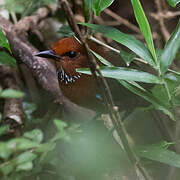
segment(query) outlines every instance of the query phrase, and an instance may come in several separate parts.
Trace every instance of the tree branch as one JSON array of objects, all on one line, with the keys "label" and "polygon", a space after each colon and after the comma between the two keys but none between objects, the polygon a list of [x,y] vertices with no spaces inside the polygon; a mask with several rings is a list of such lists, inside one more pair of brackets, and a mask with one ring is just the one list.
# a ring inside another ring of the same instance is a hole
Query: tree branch
[{"label": "tree branch", "polygon": [[[8,125],[9,125],[9,131],[10,133],[14,133],[17,136],[21,134],[22,128],[24,123],[24,119],[22,103],[22,98],[6,98],[4,101],[3,119],[2,123]],[[0,70],[1,74],[0,77],[2,84],[3,88],[5,89],[9,88],[8,89],[20,90],[20,80],[18,76],[18,74],[16,70],[9,66],[0,66]]]},{"label": "tree branch", "polygon": [[73,117],[73,119],[83,119],[84,121],[92,119],[95,115],[96,113],[93,111],[79,106],[73,103],[65,97],[62,93],[60,89],[59,84],[57,77],[56,70],[53,64],[48,61],[47,59],[39,57],[33,56],[39,51],[29,43],[24,33],[19,31],[17,32],[14,25],[12,24],[7,20],[1,17],[0,20],[0,28],[4,30],[8,39],[13,53],[16,59],[18,59],[22,61],[31,71],[41,86],[54,98],[55,102],[63,107],[65,112],[68,117]]}]

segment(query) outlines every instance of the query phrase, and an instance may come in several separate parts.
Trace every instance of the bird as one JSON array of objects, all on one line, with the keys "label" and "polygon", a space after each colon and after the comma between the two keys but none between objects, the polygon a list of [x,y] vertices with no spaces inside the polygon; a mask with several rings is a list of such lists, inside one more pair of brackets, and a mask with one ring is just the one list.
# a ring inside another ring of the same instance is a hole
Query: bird
[{"label": "bird", "polygon": [[[50,58],[55,60],[55,65],[59,82],[60,87],[64,96],[65,96],[70,100],[76,104],[84,107],[97,110],[97,106],[99,107],[103,104],[97,84],[94,79],[93,76],[89,75],[82,74],[76,71],[77,68],[88,68],[90,67],[87,55],[85,50],[81,43],[75,38],[73,37],[66,37],[61,39],[52,45],[50,50],[43,51],[36,54],[34,55],[45,58]],[[97,45],[89,41],[88,44],[89,44],[91,49],[97,52],[98,50]],[[102,47],[101,50],[102,52]]]}]

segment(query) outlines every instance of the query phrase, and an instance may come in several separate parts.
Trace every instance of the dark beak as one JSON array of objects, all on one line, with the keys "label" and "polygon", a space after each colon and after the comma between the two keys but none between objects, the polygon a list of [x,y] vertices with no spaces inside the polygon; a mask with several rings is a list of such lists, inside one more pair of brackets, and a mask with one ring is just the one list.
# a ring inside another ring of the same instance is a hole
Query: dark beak
[{"label": "dark beak", "polygon": [[53,50],[48,50],[40,52],[34,55],[37,56],[45,58],[49,58],[57,60],[62,58],[60,57],[62,56],[57,55]]}]

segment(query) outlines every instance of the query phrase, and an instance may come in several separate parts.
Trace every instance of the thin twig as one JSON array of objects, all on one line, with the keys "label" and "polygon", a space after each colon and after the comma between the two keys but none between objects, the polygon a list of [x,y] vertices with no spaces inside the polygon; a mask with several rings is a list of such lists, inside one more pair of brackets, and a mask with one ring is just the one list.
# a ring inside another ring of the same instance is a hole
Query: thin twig
[{"label": "thin twig", "polygon": [[109,107],[110,115],[112,119],[114,125],[117,130],[118,134],[120,137],[123,144],[125,150],[131,162],[134,166],[135,167],[134,171],[135,171],[138,178],[137,170],[139,170],[145,179],[149,180],[152,179],[141,164],[140,163],[139,159],[136,155],[128,142],[126,129],[125,128],[120,116],[117,105],[115,106],[109,87],[104,77],[102,75],[99,66],[96,61],[93,55],[91,54],[90,49],[85,39],[82,35],[75,21],[74,16],[71,9],[69,3],[66,1],[68,0],[59,0],[59,2],[65,13],[68,21],[71,27],[74,31],[79,40],[82,42],[87,54],[90,65],[90,67],[91,71],[94,76],[97,76],[96,73],[99,75],[99,80],[101,84],[102,88],[102,93],[105,94],[106,98],[108,102],[107,106]]},{"label": "thin twig", "polygon": [[95,42],[113,51],[119,54],[120,54],[120,50],[117,49],[110,46],[106,44],[101,41],[100,41],[92,36],[91,36],[88,38]]},{"label": "thin twig", "polygon": [[56,7],[52,5],[53,6],[45,7],[39,8],[34,14],[30,16],[26,16],[16,23],[15,26],[17,31],[24,31],[26,32],[31,29],[35,29],[33,28],[36,27],[39,22],[40,21],[45,18],[50,14],[53,14],[56,10],[57,7]]},{"label": "thin twig", "polygon": [[118,21],[122,24],[123,24],[129,28],[130,29],[138,33],[138,34],[142,34],[141,33],[138,27],[128,21],[120,16],[113,12],[109,9],[105,9],[104,12]]},{"label": "thin twig", "polygon": [[[160,15],[158,20],[160,25],[160,28],[163,35],[165,42],[167,42],[170,36],[170,34],[167,29],[164,23],[164,18],[161,16]],[[160,14],[158,13],[162,14],[163,10],[162,9],[162,4],[161,0],[156,0],[155,2],[157,9],[157,14]]]},{"label": "thin twig", "polygon": [[180,11],[173,12],[171,11],[166,11],[164,12],[154,13],[150,13],[150,14],[154,19],[159,20],[159,18],[168,19],[170,19],[180,15]]}]

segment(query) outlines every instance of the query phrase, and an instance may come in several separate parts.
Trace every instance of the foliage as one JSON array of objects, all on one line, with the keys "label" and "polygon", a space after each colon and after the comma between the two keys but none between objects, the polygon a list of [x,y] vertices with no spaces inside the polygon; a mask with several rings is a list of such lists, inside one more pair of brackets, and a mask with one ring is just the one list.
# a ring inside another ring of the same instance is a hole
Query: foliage
[{"label": "foliage", "polygon": [[16,67],[16,60],[10,55],[11,51],[9,43],[5,35],[1,29],[0,30],[0,46],[6,48],[8,50],[9,54],[7,52],[3,51],[0,52],[0,66],[1,64],[4,65],[9,65],[15,67]]},{"label": "foliage", "polygon": [[56,0],[28,0],[6,0],[5,3],[6,4],[2,7],[8,10],[10,12],[20,13],[22,16],[29,15],[31,14],[39,8],[45,5],[47,5],[53,2],[56,2]]},{"label": "foliage", "polygon": [[114,0],[102,1],[104,0],[84,0],[84,6],[86,15],[89,15],[90,14],[89,11],[93,10],[96,15],[98,16],[100,13],[102,11],[108,7],[112,4]]},{"label": "foliage", "polygon": [[0,93],[0,97],[3,98],[20,98],[24,96],[24,93],[20,91],[12,89],[6,89],[2,91],[1,89]]},{"label": "foliage", "polygon": [[8,41],[2,30],[0,30],[0,46],[7,48],[11,53],[11,51],[10,46]]},{"label": "foliage", "polygon": [[168,3],[173,7],[175,7],[180,1],[180,0],[167,0]]},{"label": "foliage", "polygon": [[[80,23],[83,25],[89,27],[97,32],[101,33],[105,36],[112,39],[121,44],[127,47],[137,55],[140,57],[156,70],[158,74],[157,79],[160,79],[156,83],[159,82],[159,88],[165,90],[165,93],[160,95],[165,95],[160,99],[166,99],[166,104],[165,102],[166,107],[163,105],[157,107],[157,104],[160,105],[159,101],[154,93],[148,91],[148,90],[142,91],[142,87],[139,85],[133,88],[134,84],[127,84],[131,81],[141,81],[141,77],[143,82],[150,83],[155,83],[154,79],[155,78],[150,78],[150,74],[147,76],[149,81],[142,75],[146,72],[141,72],[132,70],[128,68],[123,68],[124,76],[122,76],[122,68],[109,67],[103,68],[102,73],[105,77],[109,77],[113,78],[118,79],[121,84],[130,90],[134,93],[139,95],[145,99],[152,103],[153,107],[156,109],[162,110],[165,114],[169,115],[174,120],[174,115],[172,112],[172,106],[176,106],[180,104],[180,103],[174,104],[172,92],[176,89],[170,91],[170,87],[168,85],[166,77],[168,74],[169,67],[172,63],[178,50],[180,45],[180,40],[179,42],[180,37],[179,30],[180,32],[180,27],[179,23],[166,44],[160,55],[155,52],[152,36],[149,24],[146,17],[139,0],[132,0],[132,3],[135,15],[141,31],[146,41],[148,48],[141,42],[131,35],[125,34],[114,28],[106,26],[92,24],[86,23]],[[90,74],[90,70],[81,70],[82,73]],[[174,72],[174,75],[179,73],[178,72]],[[134,73],[130,75],[130,72]],[[154,92],[158,94],[158,91]],[[146,98],[150,96],[152,98]],[[121,82],[120,80],[125,80]],[[142,73],[141,75],[138,73]]]},{"label": "foliage", "polygon": [[[99,32],[105,36],[128,48],[130,52],[121,50],[119,54],[124,60],[128,66],[138,56],[149,65],[156,73],[152,73],[127,67],[118,67],[113,65],[98,54],[92,51],[95,57],[99,59],[103,65],[100,69],[103,76],[114,79],[128,90],[141,97],[150,103],[149,109],[153,108],[159,110],[168,115],[171,119],[176,120],[177,118],[174,113],[174,109],[180,106],[180,102],[178,98],[180,94],[180,73],[169,69],[175,58],[180,46],[180,21],[177,25],[168,41],[163,49],[155,49],[150,26],[143,9],[140,0],[131,0],[135,16],[141,32],[144,37],[146,44],[131,35],[124,33],[113,27],[91,24],[87,23],[92,12],[98,15],[106,8],[112,4],[115,0],[84,0],[84,9],[86,17],[86,23],[80,24],[90,28],[95,32]],[[0,140],[0,177],[10,180],[16,179],[20,180],[26,177],[38,175],[46,164],[52,165],[56,170],[51,173],[59,174],[57,167],[65,162],[58,162],[55,152],[59,142],[72,142],[76,140],[71,134],[79,132],[78,125],[69,126],[64,122],[55,118],[54,123],[57,129],[49,139],[45,138],[46,134],[40,129],[26,130],[22,136],[18,138],[13,138],[5,141]],[[140,157],[159,162],[180,168],[180,155],[168,149],[169,145],[174,143],[164,141],[159,143],[148,145],[134,147],[136,153]],[[6,0],[4,7],[10,11],[18,14],[22,17],[31,14],[40,7],[56,1],[54,0]],[[0,64],[17,67],[16,61],[11,55],[11,51],[9,43],[3,31],[0,29],[0,46],[6,48],[7,52],[0,52]],[[26,126],[34,124],[42,123],[44,119],[37,119],[32,115],[38,107],[33,103],[29,103],[24,99],[23,106],[27,122]],[[11,89],[4,89],[0,88],[0,98],[21,98],[26,95],[19,91]],[[62,25],[58,33],[64,36],[74,36],[74,33],[68,25]],[[9,130],[9,126],[0,126],[0,134],[1,140]],[[76,71],[86,74],[91,74],[88,68],[78,69]],[[179,0],[168,0],[169,4],[174,7],[179,3]],[[125,156],[122,148],[118,148],[118,154]],[[84,140],[82,136],[78,141],[83,141],[89,145],[89,139]],[[86,154],[81,154],[82,158],[86,161]],[[150,84],[151,88],[144,86],[143,83]],[[98,137],[95,133],[94,141],[98,141]],[[96,153],[90,156],[96,159]],[[88,146],[87,150],[93,150]],[[0,123],[2,118],[0,113]],[[106,151],[105,147],[102,151]],[[60,156],[59,151],[57,156]],[[127,161],[127,158],[122,164]],[[78,145],[72,147],[74,148]]]},{"label": "foliage", "polygon": [[146,158],[152,160],[157,161],[159,162],[168,164],[168,165],[180,168],[180,155],[175,153],[176,152],[171,151],[167,149],[170,144],[172,144],[173,143],[161,142],[157,144],[148,145],[143,147],[136,148],[138,149],[136,150],[140,157]]},{"label": "foliage", "polygon": [[[44,141],[43,142],[44,137],[43,132],[39,129],[34,129],[30,131],[25,132],[23,136],[21,137],[12,139],[5,142],[0,141],[0,150],[1,148],[0,155],[0,171],[1,177],[5,177],[8,175],[10,179],[14,177],[18,177],[20,179],[24,179],[22,178],[29,175],[25,172],[32,170],[34,166],[41,166],[41,165],[54,149],[55,149],[57,141],[62,140],[66,140],[70,138],[71,133],[73,133],[76,131],[76,127],[74,128],[71,127],[67,128],[67,124],[62,121],[56,119],[54,122],[57,129],[57,131],[53,137],[48,140]],[[7,127],[3,125],[0,129],[0,131],[1,135],[5,133],[6,133]],[[34,170],[35,171],[31,173],[39,173]],[[36,162],[36,165],[33,163]]]}]

